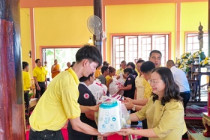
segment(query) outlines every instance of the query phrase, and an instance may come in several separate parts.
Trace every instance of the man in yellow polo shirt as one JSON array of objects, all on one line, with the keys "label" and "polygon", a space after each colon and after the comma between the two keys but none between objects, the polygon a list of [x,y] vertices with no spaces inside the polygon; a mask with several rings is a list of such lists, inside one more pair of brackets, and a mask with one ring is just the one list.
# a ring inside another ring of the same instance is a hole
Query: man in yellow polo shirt
[{"label": "man in yellow polo shirt", "polygon": [[[30,118],[30,122],[31,128],[29,138],[31,140],[63,140],[62,134],[60,130],[66,123],[69,119],[74,130],[91,135],[99,135],[98,131],[94,128],[80,121],[80,115],[81,111],[78,102],[79,93],[78,89],[79,81],[78,79],[84,76],[87,77],[92,73],[94,73],[98,65],[101,65],[102,61],[101,55],[97,48],[92,46],[85,46],[78,50],[76,57],[76,62],[73,67],[66,71],[62,72],[54,78],[43,95],[40,99],[33,112]],[[85,111],[90,111],[89,109]]]},{"label": "man in yellow polo shirt", "polygon": [[45,91],[46,89],[47,82],[46,78],[47,72],[45,68],[43,67],[42,66],[41,60],[40,59],[36,59],[35,62],[37,66],[33,69],[33,76],[36,88],[36,96],[34,97],[39,98],[40,98]]}]

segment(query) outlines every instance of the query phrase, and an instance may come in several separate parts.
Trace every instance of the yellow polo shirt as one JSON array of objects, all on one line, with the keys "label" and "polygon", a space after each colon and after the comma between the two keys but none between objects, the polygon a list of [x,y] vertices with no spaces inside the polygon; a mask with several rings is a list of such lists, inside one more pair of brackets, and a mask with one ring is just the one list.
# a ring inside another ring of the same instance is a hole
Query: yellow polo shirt
[{"label": "yellow polo shirt", "polygon": [[95,78],[98,78],[101,74],[102,76],[101,69],[96,69],[95,74]]},{"label": "yellow polo shirt", "polygon": [[106,86],[108,87],[111,81],[112,77],[109,75],[108,75],[105,77],[106,81]]},{"label": "yellow polo shirt", "polygon": [[152,88],[149,82],[144,78],[140,76],[137,76],[135,80],[135,82],[137,93],[137,100],[140,99],[144,98],[149,99],[151,96],[152,92]]},{"label": "yellow polo shirt", "polygon": [[69,70],[62,72],[54,78],[50,84],[49,85],[47,89],[38,102],[29,120],[32,128],[33,129],[37,131],[48,130],[52,130],[54,131],[59,130],[65,125],[68,120],[68,119],[72,119],[80,117],[80,113],[81,113],[79,105],[77,101],[78,101],[79,93],[78,89],[79,81],[77,76],[75,72],[70,68]]},{"label": "yellow polo shirt", "polygon": [[29,72],[23,71],[22,70],[22,74],[23,86],[23,90],[25,91],[29,91],[31,86],[31,81]]},{"label": "yellow polo shirt", "polygon": [[124,73],[124,69],[121,68],[117,70],[116,73],[118,75],[123,74]]},{"label": "yellow polo shirt", "polygon": [[140,111],[136,112],[137,117],[141,120],[147,119],[148,129],[153,129],[156,134],[159,137],[157,138],[149,138],[149,140],[180,140],[182,139],[182,135],[186,133],[187,130],[184,118],[184,110],[182,102],[171,99],[167,104],[166,102],[165,106],[161,105],[161,101],[160,100],[156,100],[154,103],[151,96],[148,102]]},{"label": "yellow polo shirt", "polygon": [[44,67],[35,67],[33,70],[33,77],[36,77],[38,82],[45,82],[46,78],[47,72]]}]

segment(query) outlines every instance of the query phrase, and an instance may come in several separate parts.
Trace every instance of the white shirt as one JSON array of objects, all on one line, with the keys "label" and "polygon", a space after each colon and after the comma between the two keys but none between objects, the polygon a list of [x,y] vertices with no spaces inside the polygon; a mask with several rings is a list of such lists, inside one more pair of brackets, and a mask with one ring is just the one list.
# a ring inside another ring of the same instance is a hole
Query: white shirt
[{"label": "white shirt", "polygon": [[175,83],[179,86],[180,92],[185,92],[190,91],[190,89],[188,81],[186,75],[182,70],[177,68],[174,66],[172,67],[170,68],[172,69],[170,69],[173,75],[173,77],[175,81]]}]

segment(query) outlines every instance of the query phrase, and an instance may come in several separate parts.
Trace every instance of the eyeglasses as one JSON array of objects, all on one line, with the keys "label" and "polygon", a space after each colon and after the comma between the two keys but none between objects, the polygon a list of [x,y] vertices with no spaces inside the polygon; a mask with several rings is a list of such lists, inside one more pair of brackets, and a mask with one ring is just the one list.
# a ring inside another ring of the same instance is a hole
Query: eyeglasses
[{"label": "eyeglasses", "polygon": [[158,80],[149,80],[149,83],[152,84],[157,84],[161,82]]}]

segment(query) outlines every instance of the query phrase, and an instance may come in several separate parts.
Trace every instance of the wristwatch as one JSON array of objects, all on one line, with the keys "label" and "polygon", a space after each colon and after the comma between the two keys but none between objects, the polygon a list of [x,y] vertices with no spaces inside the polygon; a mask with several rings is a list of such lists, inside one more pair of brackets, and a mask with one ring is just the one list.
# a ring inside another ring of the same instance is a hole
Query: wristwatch
[{"label": "wristwatch", "polygon": [[132,108],[133,111],[136,111],[136,106],[135,104]]}]

